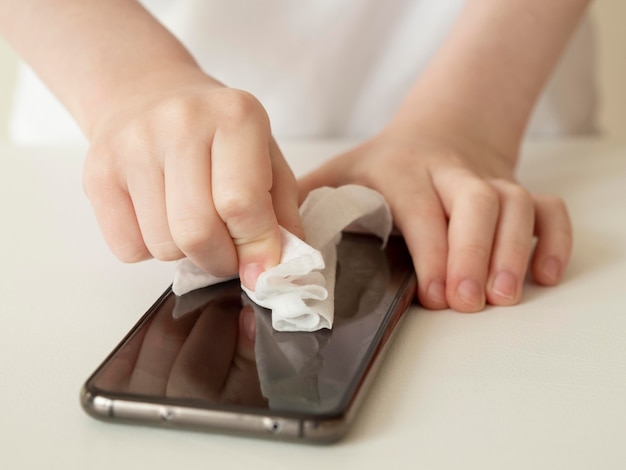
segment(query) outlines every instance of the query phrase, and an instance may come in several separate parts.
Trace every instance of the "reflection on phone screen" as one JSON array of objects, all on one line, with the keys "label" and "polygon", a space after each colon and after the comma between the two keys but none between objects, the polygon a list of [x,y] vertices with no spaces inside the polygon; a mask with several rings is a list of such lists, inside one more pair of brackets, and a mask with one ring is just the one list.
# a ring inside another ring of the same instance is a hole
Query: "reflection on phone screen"
[{"label": "reflection on phone screen", "polygon": [[392,237],[385,249],[381,249],[380,240],[364,235],[344,235],[338,249],[337,281],[335,291],[335,321],[333,329],[299,333],[272,330],[270,312],[252,303],[241,290],[237,280],[197,290],[180,297],[170,293],[152,310],[91,380],[95,388],[127,399],[153,397],[156,402],[168,400],[213,408],[241,407],[295,413],[333,413],[340,409],[349,398],[373,350],[374,339],[385,332],[386,323],[394,321],[389,314],[413,271],[408,253],[401,239]]}]

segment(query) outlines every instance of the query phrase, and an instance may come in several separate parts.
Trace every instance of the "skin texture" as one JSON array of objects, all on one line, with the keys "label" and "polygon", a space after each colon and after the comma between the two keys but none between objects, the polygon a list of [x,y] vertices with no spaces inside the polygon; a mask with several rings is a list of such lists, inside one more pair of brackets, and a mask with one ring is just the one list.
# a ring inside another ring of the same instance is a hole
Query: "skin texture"
[{"label": "skin texture", "polygon": [[298,199],[317,186],[360,183],[378,190],[388,199],[397,225],[408,243],[419,280],[417,296],[426,308],[476,312],[488,304],[511,305],[520,301],[528,265],[536,282],[549,286],[559,283],[571,253],[572,229],[564,202],[554,196],[531,194],[515,180],[514,171],[524,130],[537,97],[587,5],[587,0],[510,0],[506,2],[469,0],[447,39],[383,131],[296,182],[271,134],[271,127],[263,105],[247,92],[228,88],[202,71],[181,44],[137,3],[131,0],[85,1],[6,0],[0,4],[0,30],[22,56],[28,61],[73,115],[92,143],[85,164],[84,186],[108,245],[119,258],[130,263],[152,256],[166,261],[186,256],[215,276],[240,272],[243,282],[252,289],[260,271],[277,263],[280,255],[278,223],[302,237],[301,225],[297,211]]}]

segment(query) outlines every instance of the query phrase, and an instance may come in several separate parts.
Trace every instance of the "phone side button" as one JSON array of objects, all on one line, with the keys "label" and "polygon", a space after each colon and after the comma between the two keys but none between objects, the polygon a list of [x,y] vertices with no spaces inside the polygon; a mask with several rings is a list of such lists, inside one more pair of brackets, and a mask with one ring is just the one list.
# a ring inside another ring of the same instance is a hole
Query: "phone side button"
[{"label": "phone side button", "polygon": [[264,417],[262,420],[262,426],[265,431],[273,435],[279,435],[285,437],[297,438],[302,437],[301,421],[295,419],[272,417]]},{"label": "phone side button", "polygon": [[161,407],[159,410],[159,415],[162,421],[167,422],[171,422],[174,418],[175,414],[173,410],[169,408],[165,407]]},{"label": "phone side button", "polygon": [[263,419],[263,425],[264,429],[273,434],[277,434],[281,431],[283,426],[281,420],[275,418],[271,418],[267,417]]}]

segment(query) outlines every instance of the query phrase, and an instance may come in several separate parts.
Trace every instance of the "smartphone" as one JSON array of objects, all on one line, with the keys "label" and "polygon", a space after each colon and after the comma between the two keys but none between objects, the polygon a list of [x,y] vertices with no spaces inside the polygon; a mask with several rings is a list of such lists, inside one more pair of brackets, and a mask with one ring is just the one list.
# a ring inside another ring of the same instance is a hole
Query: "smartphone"
[{"label": "smartphone", "polygon": [[168,288],[83,385],[80,402],[88,414],[105,420],[261,436],[305,442],[335,442],[346,433],[382,360],[393,333],[415,296],[416,280],[410,256],[401,237],[392,236],[383,249],[379,239],[367,235],[344,234],[338,248],[337,275],[335,291],[335,318],[333,328],[312,332],[278,332],[271,328],[271,312],[252,303],[241,290],[238,280],[200,289],[178,297]]}]

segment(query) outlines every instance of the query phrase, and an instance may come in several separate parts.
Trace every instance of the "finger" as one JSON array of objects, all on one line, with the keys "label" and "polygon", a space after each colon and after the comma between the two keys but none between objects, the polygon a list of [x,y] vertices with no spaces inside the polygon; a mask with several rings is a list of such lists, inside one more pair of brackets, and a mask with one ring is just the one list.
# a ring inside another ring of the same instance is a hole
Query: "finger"
[{"label": "finger", "polygon": [[328,162],[322,165],[298,179],[299,200],[301,204],[311,190],[324,186],[333,187],[337,187],[350,182],[348,172],[350,165],[350,154],[346,154],[335,158]]},{"label": "finger", "polygon": [[339,186],[337,179],[337,175],[340,173],[334,167],[334,160],[331,164],[327,163],[299,178],[298,184],[300,204],[312,190],[324,186],[335,187]]},{"label": "finger", "polygon": [[273,182],[271,191],[270,191],[274,209],[278,223],[287,230],[302,239],[304,239],[304,233],[301,219],[298,207],[298,187],[294,176],[277,145],[272,138],[270,146],[271,159],[272,163],[272,174]]},{"label": "finger", "polygon": [[108,166],[100,162],[105,157],[97,155],[87,157],[85,165],[83,181],[84,191],[90,202],[97,220],[106,242],[116,257],[125,262],[135,262],[150,258],[150,253],[145,244],[138,224],[134,208],[126,186],[119,183],[117,174]]},{"label": "finger", "polygon": [[523,283],[525,277],[532,245],[534,222],[534,207],[530,194],[523,188],[515,184],[504,181],[497,181],[493,183],[500,196],[500,210],[497,230],[494,241],[493,251],[487,288],[487,302],[496,305],[511,305],[520,301]]},{"label": "finger", "polygon": [[127,183],[140,230],[145,245],[155,259],[167,261],[182,258],[183,254],[174,241],[171,235],[167,215],[164,181],[164,176],[160,167],[156,165],[144,165],[136,167],[129,171],[127,177]]},{"label": "finger", "polygon": [[185,146],[179,145],[169,151],[164,164],[167,215],[172,238],[180,250],[194,263],[207,272],[217,276],[228,276],[237,272],[237,257],[234,245],[224,223],[215,209],[212,198],[212,180],[211,157],[209,149],[203,142]]},{"label": "finger", "polygon": [[241,307],[241,300],[238,296],[227,296],[213,300],[204,306],[194,325],[189,331],[171,368],[167,385],[167,396],[202,398],[217,400],[228,376],[236,346],[238,329],[238,314]]},{"label": "finger", "polygon": [[531,268],[534,279],[539,283],[545,285],[556,285],[561,281],[564,270],[568,263],[571,255],[573,241],[572,226],[567,209],[563,201],[556,196],[542,195],[534,195],[533,199],[535,204],[535,234],[538,238],[531,264]]},{"label": "finger", "polygon": [[389,190],[388,195],[393,214],[394,220],[404,237],[412,257],[418,280],[418,289],[417,294],[421,304],[430,309],[442,309],[448,306],[446,298],[446,269],[448,248],[447,243],[447,223],[446,216],[441,203],[428,177],[413,178],[408,185],[393,184],[388,186]]},{"label": "finger", "polygon": [[268,407],[268,400],[263,394],[261,388],[255,353],[256,327],[256,321],[254,309],[247,305],[242,308],[239,318],[239,332],[236,350],[228,376],[221,391],[220,403],[233,404],[245,403],[257,407]]},{"label": "finger", "polygon": [[448,233],[449,244],[447,278],[447,297],[450,307],[461,312],[476,312],[484,307],[486,299],[485,293],[486,281],[499,209],[499,199],[496,190],[484,181],[474,178],[470,178],[452,185],[453,193],[444,195],[450,199],[450,217]]},{"label": "finger", "polygon": [[176,300],[174,296],[169,296],[161,306],[155,316],[151,319],[140,348],[129,382],[129,392],[156,395],[165,394],[167,387],[168,379],[172,367],[189,333],[196,321],[197,315],[193,313],[186,315],[179,319],[175,319],[171,313]]},{"label": "finger", "polygon": [[141,348],[147,332],[147,328],[139,328],[134,333],[131,341],[127,341],[117,352],[112,360],[109,361],[107,367],[102,368],[99,373],[97,379],[96,386],[101,389],[112,390],[123,392],[129,391],[130,382],[133,375]]},{"label": "finger", "polygon": [[264,270],[279,263],[281,253],[280,236],[271,193],[272,187],[272,165],[269,148],[270,144],[269,124],[263,122],[253,108],[244,116],[235,115],[216,131],[212,146],[212,194],[216,210],[227,229],[236,249],[241,280],[249,288],[254,289],[258,275]]},{"label": "finger", "polygon": [[256,314],[254,308],[250,305],[242,305],[239,317],[239,336],[238,336],[236,352],[239,357],[248,362],[255,363],[256,361],[255,349],[256,335]]}]

